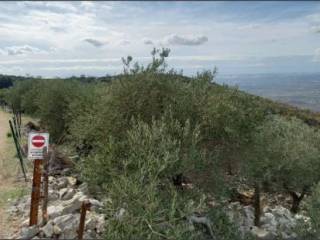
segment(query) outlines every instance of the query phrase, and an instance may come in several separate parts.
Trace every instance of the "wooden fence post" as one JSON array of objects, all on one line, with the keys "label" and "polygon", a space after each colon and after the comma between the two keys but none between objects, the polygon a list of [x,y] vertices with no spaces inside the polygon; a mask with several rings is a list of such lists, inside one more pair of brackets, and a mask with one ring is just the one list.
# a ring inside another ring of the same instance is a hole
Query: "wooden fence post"
[{"label": "wooden fence post", "polygon": [[78,240],[83,240],[83,235],[85,227],[85,221],[86,215],[86,211],[90,209],[91,205],[91,204],[88,200],[84,200],[86,201],[83,201],[81,208],[81,212],[79,225],[78,234]]},{"label": "wooden fence post", "polygon": [[49,167],[49,157],[46,146],[43,150],[44,161],[43,174],[43,196],[42,209],[43,221],[43,225],[45,225],[47,223],[48,219],[47,211],[48,197],[48,185]]},{"label": "wooden fence post", "polygon": [[35,159],[37,160],[34,160],[34,164],[33,181],[31,197],[30,214],[30,220],[29,224],[30,226],[35,225],[37,225],[38,221],[38,211],[40,199],[41,176],[41,165],[43,160],[39,159]]}]

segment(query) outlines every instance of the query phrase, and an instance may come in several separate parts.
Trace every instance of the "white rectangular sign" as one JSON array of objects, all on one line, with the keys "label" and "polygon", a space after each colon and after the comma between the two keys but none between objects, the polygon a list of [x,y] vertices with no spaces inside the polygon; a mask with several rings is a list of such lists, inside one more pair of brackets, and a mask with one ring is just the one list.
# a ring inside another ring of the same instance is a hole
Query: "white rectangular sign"
[{"label": "white rectangular sign", "polygon": [[44,158],[43,154],[43,150],[46,146],[48,152],[49,148],[49,133],[44,133],[30,132],[28,136],[28,159],[32,160],[35,159],[42,159]]}]

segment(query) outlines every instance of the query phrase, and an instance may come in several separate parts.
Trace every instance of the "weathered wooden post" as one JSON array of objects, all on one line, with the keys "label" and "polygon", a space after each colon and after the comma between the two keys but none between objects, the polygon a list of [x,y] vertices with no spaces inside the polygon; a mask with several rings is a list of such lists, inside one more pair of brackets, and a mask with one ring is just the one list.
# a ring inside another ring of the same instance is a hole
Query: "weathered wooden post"
[{"label": "weathered wooden post", "polygon": [[44,163],[43,168],[43,196],[42,209],[43,225],[45,225],[47,223],[48,219],[47,211],[48,197],[48,185],[49,167],[49,157],[48,152],[46,146],[43,150],[44,161],[42,162]]},{"label": "weathered wooden post", "polygon": [[41,176],[41,170],[42,160],[40,159],[36,159],[35,158],[34,163],[33,181],[32,188],[31,200],[30,213],[30,220],[29,224],[30,226],[39,224],[38,223],[38,211],[40,199]]},{"label": "weathered wooden post", "polygon": [[84,201],[83,202],[81,208],[81,212],[79,225],[78,232],[78,240],[83,240],[83,235],[85,227],[85,221],[86,215],[86,211],[90,209],[91,205],[90,201],[86,200]]}]

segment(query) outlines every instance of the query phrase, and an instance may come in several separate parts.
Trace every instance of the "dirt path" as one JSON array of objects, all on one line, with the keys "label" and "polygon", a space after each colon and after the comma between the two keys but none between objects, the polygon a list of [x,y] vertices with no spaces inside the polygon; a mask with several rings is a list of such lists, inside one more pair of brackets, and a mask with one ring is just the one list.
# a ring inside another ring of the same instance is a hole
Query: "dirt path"
[{"label": "dirt path", "polygon": [[12,138],[7,137],[7,134],[10,130],[8,122],[11,116],[9,113],[5,113],[0,108],[0,239],[8,238],[10,233],[12,233],[15,227],[15,222],[9,219],[5,211],[6,207],[7,207],[9,202],[23,195],[27,186],[22,179],[18,180],[17,176],[21,175],[19,167],[19,163],[15,156],[15,150]]}]

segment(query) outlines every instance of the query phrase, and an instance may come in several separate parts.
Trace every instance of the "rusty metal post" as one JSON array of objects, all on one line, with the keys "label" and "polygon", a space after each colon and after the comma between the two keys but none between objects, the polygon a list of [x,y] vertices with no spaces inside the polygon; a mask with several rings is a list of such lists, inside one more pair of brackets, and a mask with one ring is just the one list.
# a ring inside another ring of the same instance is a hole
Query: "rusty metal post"
[{"label": "rusty metal post", "polygon": [[91,204],[88,200],[84,200],[86,201],[83,201],[81,208],[81,212],[79,225],[78,234],[78,240],[83,240],[83,235],[85,227],[85,221],[86,215],[86,211],[90,209],[91,205]]},{"label": "rusty metal post", "polygon": [[43,154],[44,158],[43,163],[43,194],[42,209],[43,225],[45,225],[47,223],[48,219],[47,211],[48,199],[48,182],[49,170],[48,165],[49,167],[49,157],[46,146],[43,150]]},{"label": "rusty metal post", "polygon": [[29,224],[30,226],[35,225],[37,225],[38,221],[38,211],[40,199],[41,176],[41,165],[43,160],[39,159],[35,159],[37,160],[34,160],[34,164],[33,181],[31,197],[30,214],[30,220]]}]

